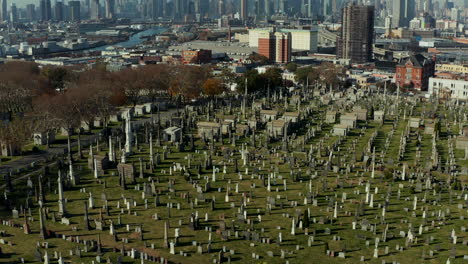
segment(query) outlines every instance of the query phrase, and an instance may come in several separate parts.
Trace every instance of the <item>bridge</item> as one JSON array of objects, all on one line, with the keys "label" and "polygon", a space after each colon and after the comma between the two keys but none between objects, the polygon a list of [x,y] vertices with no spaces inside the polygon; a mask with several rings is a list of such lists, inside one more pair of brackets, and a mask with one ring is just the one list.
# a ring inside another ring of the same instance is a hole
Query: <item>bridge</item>
[{"label": "bridge", "polygon": [[332,46],[336,46],[337,39],[338,35],[328,30],[324,27],[319,27],[318,34],[318,45],[321,46],[328,46],[328,47]]}]

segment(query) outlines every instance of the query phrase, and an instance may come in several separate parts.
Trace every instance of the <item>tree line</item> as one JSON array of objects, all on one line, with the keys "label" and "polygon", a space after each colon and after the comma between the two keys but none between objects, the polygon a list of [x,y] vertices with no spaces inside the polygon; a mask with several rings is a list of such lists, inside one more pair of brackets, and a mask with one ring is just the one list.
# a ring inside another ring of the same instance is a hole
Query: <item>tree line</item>
[{"label": "tree line", "polygon": [[50,133],[61,129],[72,131],[80,127],[82,123],[91,124],[92,120],[99,119],[105,124],[118,107],[127,104],[135,105],[144,102],[154,102],[159,97],[170,97],[177,96],[186,100],[196,98],[206,90],[209,94],[216,94],[223,91],[223,87],[219,81],[213,81],[211,74],[212,70],[208,67],[181,65],[148,65],[135,68],[127,68],[117,72],[110,72],[99,66],[91,69],[80,67],[39,67],[36,63],[26,62],[8,62],[0,66],[0,143],[4,146],[19,146],[19,149],[31,140],[33,132]]}]

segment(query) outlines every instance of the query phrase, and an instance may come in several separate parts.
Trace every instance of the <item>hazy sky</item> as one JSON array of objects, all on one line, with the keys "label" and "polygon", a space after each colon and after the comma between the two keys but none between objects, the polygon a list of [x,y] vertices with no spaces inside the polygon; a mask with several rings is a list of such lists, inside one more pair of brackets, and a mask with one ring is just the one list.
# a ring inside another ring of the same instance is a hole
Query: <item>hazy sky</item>
[{"label": "hazy sky", "polygon": [[[22,7],[26,5],[26,4],[33,3],[37,5],[38,5],[40,0],[7,0],[9,7],[11,4],[12,3],[16,3],[17,6]],[[454,2],[460,6],[463,4],[463,0],[453,0],[453,2]],[[52,5],[57,0],[51,0]],[[63,1],[67,2],[70,0],[64,0]],[[103,3],[104,3],[104,0],[99,1]],[[235,1],[237,0],[233,0]],[[439,1],[441,0],[437,0]]]}]

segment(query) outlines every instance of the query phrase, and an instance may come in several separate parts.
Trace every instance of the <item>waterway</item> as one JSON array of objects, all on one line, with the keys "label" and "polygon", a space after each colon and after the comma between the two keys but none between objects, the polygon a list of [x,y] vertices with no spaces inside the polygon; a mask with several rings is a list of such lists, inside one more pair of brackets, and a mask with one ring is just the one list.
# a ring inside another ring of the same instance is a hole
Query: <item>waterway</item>
[{"label": "waterway", "polygon": [[121,42],[103,46],[97,47],[90,50],[93,51],[101,51],[105,50],[109,47],[116,46],[116,47],[131,48],[137,46],[137,45],[142,43],[147,40],[146,38],[142,38],[140,37],[147,36],[154,36],[160,34],[168,29],[164,27],[154,27],[137,33],[130,36],[128,40]]}]

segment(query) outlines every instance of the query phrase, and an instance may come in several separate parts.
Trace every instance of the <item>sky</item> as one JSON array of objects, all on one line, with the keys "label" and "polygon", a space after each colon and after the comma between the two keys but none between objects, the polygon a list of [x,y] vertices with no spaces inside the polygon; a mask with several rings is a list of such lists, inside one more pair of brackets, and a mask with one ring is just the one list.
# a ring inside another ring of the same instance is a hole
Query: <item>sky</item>
[{"label": "sky", "polygon": [[[28,4],[33,3],[37,5],[39,4],[39,0],[7,0],[9,7],[11,4],[12,3],[17,3],[15,4],[19,7],[23,7],[27,5]],[[460,6],[463,4],[463,0],[454,0],[453,2],[457,3],[455,4]],[[52,5],[57,0],[51,0]],[[64,0],[63,1],[67,2],[70,0]],[[104,2],[104,0],[101,0],[101,2]]]}]

